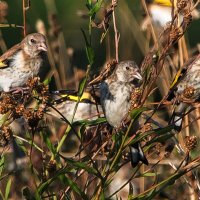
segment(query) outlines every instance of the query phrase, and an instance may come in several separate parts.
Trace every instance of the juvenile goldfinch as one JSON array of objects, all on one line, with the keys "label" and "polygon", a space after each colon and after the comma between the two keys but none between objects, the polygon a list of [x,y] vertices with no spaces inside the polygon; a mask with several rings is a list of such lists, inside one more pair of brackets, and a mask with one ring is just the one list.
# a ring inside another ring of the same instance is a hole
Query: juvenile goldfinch
[{"label": "juvenile goldfinch", "polygon": [[36,74],[38,74],[43,61],[43,57],[42,57],[41,53],[47,51],[47,48],[45,36],[39,33],[35,33],[28,35],[20,42],[22,43],[17,44],[10,49],[6,52],[0,57],[0,61],[4,66],[0,68],[0,91],[8,92],[16,88],[21,87],[26,83],[28,79],[38,75]]},{"label": "juvenile goldfinch", "polygon": [[200,88],[199,84],[200,80],[200,55],[197,55],[191,59],[186,63],[182,69],[181,73],[178,74],[178,77],[175,77],[175,79],[169,92],[168,99],[169,100],[175,99],[176,101],[176,106],[169,123],[170,124],[174,125],[174,129],[179,132],[181,130],[182,126],[182,119],[185,114],[187,109],[192,107],[191,102],[198,102],[200,98]]},{"label": "juvenile goldfinch", "polygon": [[[134,61],[124,61],[117,64],[115,70],[106,80],[101,83],[100,88],[100,94],[101,104],[106,118],[108,122],[112,127],[116,128],[120,127],[124,119],[127,115],[130,109],[131,105],[131,94],[135,88],[140,86],[142,78],[140,71],[138,67]],[[141,161],[146,164],[149,164],[143,153],[139,143],[135,143],[130,147],[131,151],[131,162],[133,166],[137,165],[139,161]]]}]

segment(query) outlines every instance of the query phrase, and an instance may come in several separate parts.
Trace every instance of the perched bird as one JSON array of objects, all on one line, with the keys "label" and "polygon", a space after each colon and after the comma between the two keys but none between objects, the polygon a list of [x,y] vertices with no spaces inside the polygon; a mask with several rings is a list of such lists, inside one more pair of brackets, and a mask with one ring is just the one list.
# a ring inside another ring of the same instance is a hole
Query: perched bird
[{"label": "perched bird", "polygon": [[[117,64],[114,71],[106,80],[101,83],[100,88],[100,94],[101,104],[106,118],[109,124],[115,128],[119,128],[123,122],[128,113],[131,106],[131,94],[135,88],[140,86],[142,78],[138,67],[134,61],[124,61]],[[135,143],[130,147],[131,151],[131,162],[133,166],[137,165],[139,161],[141,161],[146,164],[148,164],[148,162],[144,155],[139,143]]]},{"label": "perched bird", "polygon": [[170,100],[174,99],[176,104],[175,106],[176,106],[171,118],[169,122],[169,124],[174,125],[174,129],[179,132],[181,130],[182,126],[182,119],[185,114],[187,109],[192,107],[191,102],[195,102],[199,101],[200,97],[200,89],[199,85],[200,81],[200,55],[198,55],[192,58],[183,66],[181,71],[177,73],[177,75],[174,80],[170,89],[168,96],[168,100]]},{"label": "perched bird", "polygon": [[[150,22],[152,19],[153,24],[157,27],[159,28],[164,27],[167,23],[172,21],[172,10],[173,4],[171,0],[146,0],[146,2],[150,16],[151,20],[147,17],[144,19],[141,26],[143,30],[146,30],[148,26],[151,22]],[[192,9],[192,12],[191,12],[193,19],[199,19],[200,15],[198,10],[196,9]],[[185,6],[191,3],[190,1],[184,1],[186,2],[182,2]],[[180,16],[180,20],[182,21],[183,20],[183,16]],[[181,4],[181,1],[177,1],[177,3],[180,2]]]},{"label": "perched bird", "polygon": [[[59,119],[62,119],[64,116],[70,123],[72,119],[72,117],[74,122],[82,120],[93,120],[98,118],[98,116],[102,116],[103,114],[102,107],[95,100],[89,92],[84,92],[80,99],[76,112],[74,113],[74,111],[77,104],[78,98],[76,92],[72,91],[52,91],[52,97],[54,101],[51,108],[50,106],[46,111],[46,113]],[[74,119],[73,117],[73,114],[75,114],[74,115]]]},{"label": "perched bird", "polygon": [[0,91],[9,92],[21,87],[26,83],[28,79],[37,75],[39,71],[43,61],[42,52],[46,52],[47,48],[45,36],[39,33],[34,33],[26,36],[21,42],[22,43],[17,44],[10,49],[6,52],[0,57],[0,61],[4,66],[0,68]]}]

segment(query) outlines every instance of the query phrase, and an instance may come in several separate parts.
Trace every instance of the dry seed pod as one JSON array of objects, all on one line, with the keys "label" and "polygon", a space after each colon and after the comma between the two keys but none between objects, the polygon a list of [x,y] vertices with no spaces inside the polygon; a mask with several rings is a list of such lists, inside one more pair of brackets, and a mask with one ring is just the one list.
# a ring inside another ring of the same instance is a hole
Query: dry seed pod
[{"label": "dry seed pod", "polygon": [[195,147],[196,149],[197,143],[197,137],[195,136],[186,136],[185,139],[185,144],[186,148],[190,151],[194,149]]},{"label": "dry seed pod", "polygon": [[8,145],[11,141],[13,137],[13,134],[11,129],[7,126],[4,126],[0,128],[0,146],[3,146],[4,147]]},{"label": "dry seed pod", "polygon": [[46,167],[49,173],[55,172],[56,170],[56,161],[54,160],[50,160]]},{"label": "dry seed pod", "polygon": [[192,98],[195,93],[195,88],[193,87],[186,87],[183,92],[183,97],[188,99]]}]

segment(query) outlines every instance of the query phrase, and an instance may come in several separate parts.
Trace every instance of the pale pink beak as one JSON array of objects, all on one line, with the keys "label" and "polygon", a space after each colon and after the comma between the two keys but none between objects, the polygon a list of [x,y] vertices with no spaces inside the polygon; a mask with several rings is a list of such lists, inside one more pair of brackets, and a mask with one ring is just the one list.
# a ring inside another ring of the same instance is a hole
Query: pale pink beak
[{"label": "pale pink beak", "polygon": [[47,45],[44,43],[40,43],[39,47],[38,45],[38,50],[43,51],[45,51],[46,53],[47,49]]},{"label": "pale pink beak", "polygon": [[135,78],[139,80],[142,80],[142,77],[139,72],[134,72],[136,73],[132,76]]}]

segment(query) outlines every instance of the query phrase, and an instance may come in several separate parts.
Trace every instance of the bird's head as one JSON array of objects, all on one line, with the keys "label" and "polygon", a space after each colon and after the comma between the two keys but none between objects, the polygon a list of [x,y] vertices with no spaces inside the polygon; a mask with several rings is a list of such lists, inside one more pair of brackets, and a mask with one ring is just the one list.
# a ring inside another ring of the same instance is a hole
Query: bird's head
[{"label": "bird's head", "polygon": [[45,36],[39,33],[32,33],[34,34],[30,34],[25,37],[22,41],[23,48],[25,52],[28,55],[32,57],[36,56],[42,52],[46,52],[47,50],[46,40]]},{"label": "bird's head", "polygon": [[134,84],[139,85],[140,82],[141,84],[142,78],[142,77],[140,73],[140,71],[137,65],[134,61],[124,61],[119,63],[118,63],[116,67],[116,75],[119,81],[123,82],[127,82],[127,83],[129,82]]}]

